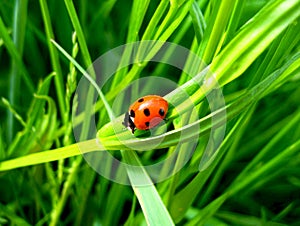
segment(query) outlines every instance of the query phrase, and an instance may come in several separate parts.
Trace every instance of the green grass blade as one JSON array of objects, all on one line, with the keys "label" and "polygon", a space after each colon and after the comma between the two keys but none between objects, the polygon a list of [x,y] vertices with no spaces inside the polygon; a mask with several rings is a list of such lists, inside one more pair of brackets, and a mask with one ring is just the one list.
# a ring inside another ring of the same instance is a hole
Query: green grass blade
[{"label": "green grass blade", "polygon": [[200,8],[198,4],[199,3],[194,2],[191,8],[190,12],[192,20],[194,27],[195,33],[198,43],[201,43],[202,37],[203,39],[204,31],[206,29],[206,25],[204,17]]},{"label": "green grass blade", "polygon": [[[78,144],[75,144],[60,148],[53,150],[40,152],[9,160],[0,162],[0,171],[3,171],[17,168],[27,166],[39,164],[58,160],[75,156],[82,154],[82,150],[84,150],[88,152],[98,150],[98,145],[96,141],[97,140],[88,140],[90,141],[82,142],[80,144],[80,148]],[[84,147],[84,149],[81,148]]]},{"label": "green grass blade", "polygon": [[52,66],[55,72],[56,72],[56,76],[54,77],[55,85],[57,93],[58,103],[61,115],[64,123],[67,123],[66,118],[64,113],[66,109],[64,98],[65,93],[64,92],[64,88],[63,77],[61,68],[57,51],[51,43],[51,40],[54,39],[54,35],[51,23],[51,19],[50,17],[48,8],[47,3],[45,0],[40,0],[40,7],[42,12],[43,20],[45,25],[45,29],[47,38],[47,44],[49,49],[51,60]]},{"label": "green grass blade", "polygon": [[161,0],[159,4],[148,25],[143,35],[141,40],[149,40],[153,39],[154,33],[155,35],[156,28],[164,13],[169,3],[169,1],[167,0]]},{"label": "green grass blade", "polygon": [[249,66],[269,45],[280,33],[298,17],[300,16],[300,10],[299,12],[300,2],[297,0],[290,0],[286,1],[276,0],[265,6],[252,20],[247,23],[235,37],[213,61],[211,65],[211,70],[216,73],[217,79],[221,85],[226,84],[236,78],[249,67]]},{"label": "green grass blade", "polygon": [[73,57],[69,54],[57,43],[53,40],[51,40],[54,45],[72,62],[76,67],[89,81],[96,90],[104,104],[105,107],[111,120],[115,119],[114,118],[114,115],[109,104],[106,100],[106,99],[103,94],[96,82],[91,76],[91,75],[86,72],[76,61]]},{"label": "green grass blade", "polygon": [[[6,152],[7,157],[10,158],[27,154],[29,150],[33,150],[38,151],[42,149],[36,145],[39,141],[39,137],[45,136],[45,131],[46,133],[46,138],[49,133],[44,130],[43,125],[47,124],[47,117],[44,110],[45,101],[34,98],[31,103],[30,107],[26,116],[26,122],[23,123],[24,127],[22,131],[18,132],[17,134],[9,146]],[[45,96],[48,95],[49,88],[54,74],[50,74],[45,80],[38,85],[38,89],[35,95]],[[49,104],[49,111],[51,106]],[[44,151],[47,148],[45,147]]]},{"label": "green grass blade", "polygon": [[29,73],[26,68],[17,49],[9,35],[1,17],[0,18],[0,35],[3,40],[5,46],[10,54],[12,58],[15,62],[17,66],[21,72],[22,78],[24,80],[25,84],[29,90],[29,91],[33,93],[35,89]]},{"label": "green grass blade", "polygon": [[22,225],[26,226],[30,226],[31,224],[28,223],[28,222],[18,215],[12,210],[9,207],[2,204],[0,204],[0,209],[1,215],[3,215],[6,217],[4,218],[0,217],[0,223],[7,224]]},{"label": "green grass blade", "polygon": [[[142,166],[135,152],[128,151],[130,152],[123,151],[123,156],[126,163],[131,164],[126,167],[128,175],[130,179],[132,187],[138,199],[142,209],[148,225],[174,225],[174,224],[154,185],[152,184],[151,180],[146,172],[143,167],[134,167],[137,166]],[[145,183],[145,185],[140,185],[141,183]]]},{"label": "green grass blade", "polygon": [[[88,68],[92,66],[92,61],[89,52],[84,33],[80,24],[75,7],[73,3],[73,1],[67,0],[64,1],[64,2],[66,6],[68,13],[78,38],[79,48],[83,58],[83,62],[84,62],[86,68]],[[88,116],[84,122],[83,120],[83,124],[81,134],[81,140],[85,140],[89,131],[90,119]],[[92,102],[94,94],[94,91],[92,87],[88,90],[87,96],[86,109],[91,109]],[[95,78],[94,69],[90,68],[91,72],[90,74],[93,79]],[[90,114],[90,111],[85,113]]]},{"label": "green grass blade", "polygon": [[[23,54],[24,43],[25,33],[27,18],[27,8],[28,0],[22,1],[16,1],[14,12],[13,30],[12,34],[13,41],[20,56],[24,55]],[[20,95],[18,95],[18,91],[21,87],[21,71],[13,61],[12,66],[10,77],[9,99],[11,106],[16,106],[20,105]],[[8,122],[8,141],[11,142],[12,138],[15,134],[16,130],[16,122],[13,116],[9,110],[7,124]]]},{"label": "green grass blade", "polygon": [[244,169],[239,175],[233,182],[232,181],[231,187],[227,188],[230,190],[232,186],[233,187],[238,185],[243,179],[243,178],[247,177],[247,174],[252,171],[255,171],[255,166],[259,164],[263,160],[264,156],[267,156],[276,146],[276,144],[280,142],[283,138],[283,136],[287,134],[294,126],[295,125],[299,124],[300,120],[300,113],[299,111],[294,114],[293,113],[293,117],[289,123],[278,133],[274,136],[272,140],[270,140],[268,144],[264,146],[264,147],[255,157]]},{"label": "green grass blade", "polygon": [[214,16],[214,20],[210,20],[210,25],[209,23],[207,29],[205,32],[204,39],[200,47],[202,49],[199,51],[204,53],[199,56],[202,56],[203,61],[207,64],[209,64],[213,58],[216,53],[218,48],[222,43],[223,34],[227,26],[230,19],[231,13],[234,7],[234,1],[230,0],[224,0],[219,2],[215,2],[216,5],[219,4],[219,6],[215,7],[216,12],[213,12]]},{"label": "green grass blade", "polygon": [[[144,1],[136,0],[133,3],[132,9],[130,17],[130,25],[128,29],[128,33],[126,42],[129,43],[133,42],[138,40],[138,36],[141,26],[149,5],[149,0]],[[112,89],[118,85],[116,84],[122,83],[122,81],[126,75],[128,71],[128,67],[124,67],[117,71],[115,76],[114,77],[112,85]],[[120,64],[123,64],[125,62],[129,62],[130,58],[129,55],[132,50],[132,46],[128,44],[125,48],[124,52],[120,61]]]}]

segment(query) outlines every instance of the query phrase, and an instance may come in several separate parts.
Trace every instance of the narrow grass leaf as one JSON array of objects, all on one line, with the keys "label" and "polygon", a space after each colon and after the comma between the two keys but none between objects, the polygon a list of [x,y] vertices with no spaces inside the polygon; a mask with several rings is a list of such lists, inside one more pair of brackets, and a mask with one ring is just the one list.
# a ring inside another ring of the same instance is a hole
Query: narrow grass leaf
[{"label": "narrow grass leaf", "polygon": [[[81,26],[73,1],[68,0],[64,0],[68,13],[75,31],[78,38],[78,41],[80,48],[79,48],[83,58],[83,61],[86,67],[90,69],[90,74],[93,79],[95,79],[95,75],[94,68],[90,66],[92,66],[92,62],[87,45],[83,30]],[[85,108],[85,113],[89,115],[90,115],[91,112],[89,112],[92,107],[92,102],[94,94],[94,90],[93,87],[90,87],[87,93]],[[89,132],[90,121],[90,117],[86,117],[86,118],[83,122],[82,128],[80,136],[80,140],[85,140]],[[67,56],[66,53],[65,56]]]},{"label": "narrow grass leaf", "polygon": [[51,43],[51,39],[54,39],[54,35],[51,23],[51,20],[47,4],[48,3],[44,0],[40,0],[40,6],[43,18],[47,39],[47,44],[49,49],[52,66],[56,74],[54,78],[57,95],[60,112],[64,123],[67,123],[66,120],[65,114],[66,108],[64,100],[64,95],[65,95],[64,91],[64,87],[63,78],[62,72],[57,51]]},{"label": "narrow grass leaf", "polygon": [[200,8],[197,2],[193,2],[190,12],[190,13],[194,27],[195,33],[198,43],[201,43],[202,37],[203,39],[204,30],[206,29],[206,25],[204,17]]},{"label": "narrow grass leaf", "polygon": [[[12,38],[15,46],[18,52],[21,57],[23,56],[24,42],[25,38],[25,34],[27,19],[27,10],[28,0],[22,1],[16,1],[14,12],[13,29],[12,34]],[[10,76],[9,74],[10,79],[9,88],[9,96],[8,94],[9,101],[12,106],[19,106],[20,104],[21,97],[18,92],[21,87],[21,69],[17,67],[17,65],[13,60],[11,67]],[[8,139],[10,143],[16,132],[16,123],[15,118],[11,111],[9,111],[7,120],[8,128]]]},{"label": "narrow grass leaf", "polygon": [[[138,38],[139,32],[150,2],[149,0],[143,1],[138,0],[134,0],[131,12],[128,33],[126,43],[130,43],[138,40]],[[127,66],[126,68],[121,68],[121,69],[117,71],[112,84],[112,90],[118,84],[122,81],[128,71],[128,70]],[[130,58],[130,54],[132,51],[132,46],[130,45],[126,45],[125,48],[124,52],[120,61],[120,64],[123,64],[125,62],[129,62]]]},{"label": "narrow grass leaf", "polygon": [[96,82],[85,70],[81,67],[73,57],[69,54],[57,43],[53,40],[51,40],[54,45],[64,54],[66,58],[72,62],[75,66],[89,81],[96,90],[104,104],[111,120],[114,119],[114,115],[109,104],[106,100],[106,99],[103,94]]},{"label": "narrow grass leaf", "polygon": [[216,7],[215,8],[212,16],[216,18],[210,18],[210,23],[208,28],[205,32],[207,33],[204,36],[204,42],[202,42],[200,48],[203,49],[203,54],[200,55],[205,63],[209,64],[213,58],[215,54],[217,54],[218,47],[222,45],[223,39],[223,34],[228,24],[230,19],[231,13],[234,7],[234,1],[230,0],[224,0],[219,2],[215,2]]},{"label": "narrow grass leaf", "polygon": [[24,64],[19,53],[10,36],[5,26],[1,17],[0,15],[0,37],[1,37],[3,41],[5,46],[10,54],[12,58],[15,62],[16,66],[18,67],[21,72],[22,79],[24,80],[25,84],[31,93],[33,93],[35,88],[31,79],[31,77]]}]

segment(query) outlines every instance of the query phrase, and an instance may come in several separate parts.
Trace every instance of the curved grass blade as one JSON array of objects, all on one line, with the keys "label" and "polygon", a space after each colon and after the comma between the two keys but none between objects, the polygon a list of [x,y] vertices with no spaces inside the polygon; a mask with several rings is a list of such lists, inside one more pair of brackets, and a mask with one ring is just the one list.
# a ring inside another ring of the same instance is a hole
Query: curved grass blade
[{"label": "curved grass blade", "polygon": [[[181,142],[187,142],[191,139],[206,134],[214,126],[222,125],[225,119],[220,117],[214,125],[211,124],[211,118],[218,114],[224,115],[222,111],[226,110],[227,114],[226,117],[228,121],[246,109],[251,105],[269,93],[268,88],[272,86],[276,86],[296,70],[300,68],[300,52],[286,64],[286,66],[278,70],[254,87],[238,100],[226,106],[226,108],[213,112],[209,115],[181,128],[166,133],[155,137],[142,139],[133,138],[130,132],[120,129],[120,133],[116,136],[102,137],[95,139],[82,142],[65,147],[53,150],[37,153],[14,159],[0,162],[0,171],[3,171],[16,168],[48,162],[73,156],[93,151],[116,150],[130,150],[133,148],[136,150],[144,150],[145,141],[149,147],[156,145],[156,148],[163,148],[173,146]],[[121,128],[120,117],[119,116],[113,123]],[[162,138],[164,140],[157,146],[157,141],[161,141]],[[112,124],[109,124],[109,125],[113,131]],[[180,137],[182,132],[183,137]],[[119,140],[122,138],[123,142]],[[199,125],[201,125],[198,131]],[[81,152],[78,146],[80,146]]]}]

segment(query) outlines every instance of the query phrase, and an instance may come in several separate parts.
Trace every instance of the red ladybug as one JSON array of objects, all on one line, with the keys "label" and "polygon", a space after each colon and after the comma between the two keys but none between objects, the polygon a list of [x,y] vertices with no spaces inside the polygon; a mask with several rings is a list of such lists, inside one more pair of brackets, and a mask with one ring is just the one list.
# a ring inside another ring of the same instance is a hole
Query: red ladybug
[{"label": "red ladybug", "polygon": [[136,128],[142,130],[147,130],[156,126],[164,119],[168,110],[168,102],[160,96],[154,95],[149,95],[140,98],[131,105],[128,112],[126,112],[124,120],[123,125],[131,129],[132,133],[134,133],[135,129]]}]

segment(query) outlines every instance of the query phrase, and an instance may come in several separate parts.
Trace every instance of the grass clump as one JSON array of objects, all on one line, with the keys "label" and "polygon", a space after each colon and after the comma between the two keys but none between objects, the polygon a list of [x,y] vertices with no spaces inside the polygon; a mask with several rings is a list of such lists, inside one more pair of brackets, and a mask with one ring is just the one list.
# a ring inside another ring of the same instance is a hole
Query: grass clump
[{"label": "grass clump", "polygon": [[[1,1],[0,6],[0,88],[1,101],[0,146],[0,225],[122,225],[175,225],[300,225],[300,162],[299,158],[300,142],[299,81],[300,67],[300,4],[298,0],[242,1],[149,1],[135,0],[129,3],[124,1],[91,2],[83,1],[48,1],[40,0],[38,4],[28,1]],[[153,92],[163,95],[170,105],[165,124],[152,131],[136,131],[135,135],[123,128],[121,122],[130,103],[139,97]],[[78,89],[86,78],[95,82],[94,86],[84,86],[84,91]],[[104,77],[107,65],[117,68],[108,78]],[[98,67],[91,67],[99,58],[109,60]],[[157,81],[168,81],[173,85],[167,86]]]}]

